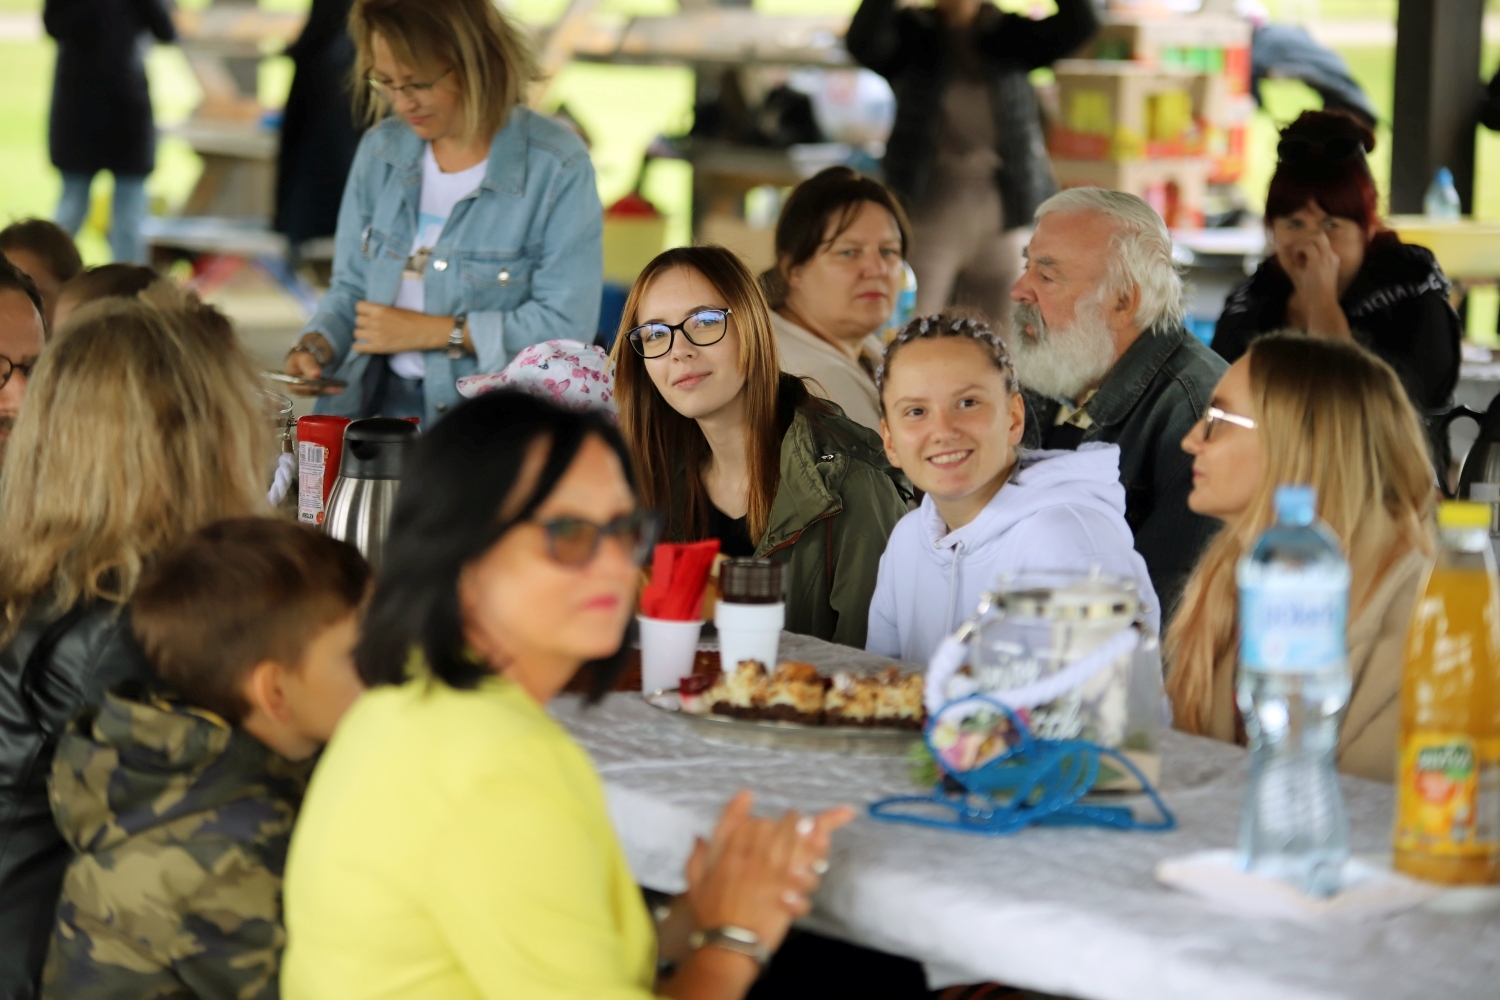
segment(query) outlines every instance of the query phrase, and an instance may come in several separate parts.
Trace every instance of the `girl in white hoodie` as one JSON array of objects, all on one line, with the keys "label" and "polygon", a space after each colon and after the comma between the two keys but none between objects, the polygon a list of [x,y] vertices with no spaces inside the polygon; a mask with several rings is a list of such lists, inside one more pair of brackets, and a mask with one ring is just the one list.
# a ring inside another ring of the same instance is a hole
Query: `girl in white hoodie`
[{"label": "girl in white hoodie", "polygon": [[1034,571],[1092,571],[1135,583],[1155,632],[1159,627],[1159,607],[1144,561],[1134,548],[1132,532],[1124,519],[1125,493],[1119,481],[1119,448],[1111,444],[1087,444],[1074,451],[1018,452],[1026,413],[1009,353],[998,335],[982,321],[962,314],[948,313],[912,320],[887,347],[879,380],[882,410],[881,431],[887,455],[926,496],[894,529],[880,562],[875,593],[870,606],[866,648],[874,653],[925,664],[942,639],[957,629],[1002,575]]}]

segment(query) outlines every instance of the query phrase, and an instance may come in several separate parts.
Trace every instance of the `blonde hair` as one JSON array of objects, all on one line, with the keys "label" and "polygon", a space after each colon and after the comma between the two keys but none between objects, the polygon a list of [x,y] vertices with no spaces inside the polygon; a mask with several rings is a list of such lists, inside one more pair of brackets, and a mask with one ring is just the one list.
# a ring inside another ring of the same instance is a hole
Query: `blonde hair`
[{"label": "blonde hair", "polygon": [[170,289],[152,288],[139,299],[108,298],[80,307],[47,348],[34,372],[0,478],[0,641],[6,641],[37,599],[48,598],[58,611],[89,598],[119,603],[129,599],[149,559],[203,525],[227,517],[265,513],[265,472],[273,452],[271,425],[252,366],[223,315]]},{"label": "blonde hair", "polygon": [[757,282],[738,256],[721,246],[674,247],[654,258],[637,278],[628,296],[612,356],[621,430],[630,450],[644,505],[667,513],[666,538],[691,541],[707,535],[709,500],[700,473],[712,454],[697,422],[674,411],[653,385],[643,359],[628,343],[627,332],[640,323],[640,301],[658,275],[680,268],[696,271],[725,298],[739,341],[739,370],[743,374],[749,482],[748,533],[756,543],[764,536],[780,478],[781,443],[792,410],[805,405],[824,412],[799,379],[782,375],[769,307]]},{"label": "blonde hair", "polygon": [[1225,526],[1206,551],[1189,580],[1165,643],[1171,669],[1166,683],[1177,727],[1193,734],[1205,731],[1211,714],[1215,671],[1235,670],[1238,643],[1236,563],[1273,520],[1275,487],[1284,484],[1310,484],[1316,489],[1318,513],[1339,537],[1352,569],[1350,614],[1355,616],[1378,585],[1395,549],[1415,546],[1430,554],[1433,546],[1430,517],[1435,495],[1434,475],[1421,423],[1394,371],[1375,355],[1355,345],[1281,332],[1254,340],[1247,353],[1255,421],[1264,459],[1264,474],[1245,513]]},{"label": "blonde hair", "polygon": [[367,81],[374,68],[373,36],[380,35],[398,60],[411,68],[435,74],[449,69],[457,80],[462,98],[462,131],[465,139],[496,134],[504,127],[512,108],[526,100],[527,87],[541,76],[527,32],[490,0],[356,0],[349,15],[349,29],[356,48],[353,87],[356,108],[371,125],[389,113],[388,102],[374,94]]}]

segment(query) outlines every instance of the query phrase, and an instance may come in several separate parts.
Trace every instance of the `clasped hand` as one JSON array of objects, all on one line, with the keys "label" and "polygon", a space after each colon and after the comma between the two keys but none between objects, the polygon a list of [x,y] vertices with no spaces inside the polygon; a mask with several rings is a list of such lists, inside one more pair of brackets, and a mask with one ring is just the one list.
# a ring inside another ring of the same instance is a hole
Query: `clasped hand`
[{"label": "clasped hand", "polygon": [[728,804],[710,841],[698,840],[687,864],[687,899],[697,926],[704,929],[733,925],[756,932],[764,946],[774,951],[780,944],[794,920],[806,915],[826,864],[831,834],[854,819],[854,811],[845,805],[809,817],[790,810],[779,820],[759,819],[750,815],[754,796],[744,790]]},{"label": "clasped hand", "polygon": [[356,304],[356,317],[353,348],[356,353],[388,355],[409,351],[433,350],[445,346],[453,324],[451,317],[429,315],[411,310],[361,301]]}]

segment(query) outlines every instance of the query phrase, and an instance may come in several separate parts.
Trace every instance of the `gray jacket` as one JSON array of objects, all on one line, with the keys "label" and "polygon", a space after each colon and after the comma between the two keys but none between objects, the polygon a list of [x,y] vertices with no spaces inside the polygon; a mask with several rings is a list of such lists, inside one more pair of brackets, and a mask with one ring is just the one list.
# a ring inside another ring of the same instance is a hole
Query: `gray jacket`
[{"label": "gray jacket", "polygon": [[[1135,535],[1135,547],[1145,560],[1162,607],[1162,624],[1166,626],[1198,557],[1221,525],[1218,521],[1189,511],[1186,501],[1192,490],[1192,458],[1181,449],[1181,440],[1202,417],[1228,364],[1179,325],[1146,331],[1119,359],[1084,408],[1094,423],[1082,434],[1082,441],[1101,441],[1120,445],[1120,479],[1126,490],[1126,519]],[[1061,440],[1054,425],[1059,403],[1027,393],[1027,447],[1073,447],[1082,442]]]}]

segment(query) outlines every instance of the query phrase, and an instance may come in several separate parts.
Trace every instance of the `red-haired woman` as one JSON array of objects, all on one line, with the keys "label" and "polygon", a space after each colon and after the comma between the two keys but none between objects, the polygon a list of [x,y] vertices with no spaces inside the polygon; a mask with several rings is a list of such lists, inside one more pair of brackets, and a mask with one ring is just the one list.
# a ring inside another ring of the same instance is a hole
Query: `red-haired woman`
[{"label": "red-haired woman", "polygon": [[1402,243],[1394,232],[1384,229],[1377,208],[1377,193],[1365,155],[1374,148],[1374,134],[1350,116],[1332,112],[1306,112],[1281,133],[1278,165],[1269,187],[1265,215],[1272,253],[1252,276],[1229,297],[1216,329],[1212,349],[1233,363],[1259,334],[1290,327],[1331,339],[1354,340],[1372,350],[1395,369],[1417,408],[1430,410],[1446,406],[1459,376],[1461,327],[1448,298],[1450,283],[1427,248]]}]

